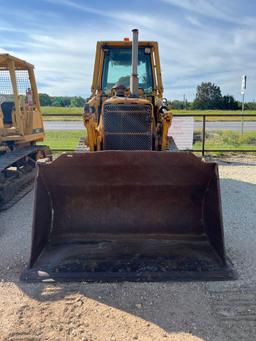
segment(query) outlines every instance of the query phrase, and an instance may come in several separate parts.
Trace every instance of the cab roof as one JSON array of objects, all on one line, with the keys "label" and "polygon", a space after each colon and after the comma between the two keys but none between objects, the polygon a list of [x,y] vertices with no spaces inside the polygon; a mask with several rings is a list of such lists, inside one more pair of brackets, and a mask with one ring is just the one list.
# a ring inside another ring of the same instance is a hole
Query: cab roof
[{"label": "cab roof", "polygon": [[[102,47],[104,46],[115,47],[131,47],[132,45],[132,41],[126,41],[122,40],[124,41],[98,41],[98,45]],[[139,47],[151,47],[158,46],[158,43],[155,41],[139,41]]]},{"label": "cab roof", "polygon": [[34,68],[34,65],[31,64],[19,58],[13,56],[9,54],[0,54],[0,67],[6,67],[10,61],[14,61],[15,63],[15,68],[21,70],[26,70],[29,68]]}]

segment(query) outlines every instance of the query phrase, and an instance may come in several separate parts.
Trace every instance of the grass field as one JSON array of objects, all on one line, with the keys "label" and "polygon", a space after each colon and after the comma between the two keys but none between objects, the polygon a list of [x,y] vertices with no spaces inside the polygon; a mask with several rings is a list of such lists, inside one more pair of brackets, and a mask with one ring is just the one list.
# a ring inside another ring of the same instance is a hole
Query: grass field
[{"label": "grass field", "polygon": [[48,146],[52,149],[64,149],[71,150],[75,149],[78,144],[81,137],[84,137],[86,131],[82,130],[72,130],[68,131],[64,130],[63,131],[59,130],[55,131],[50,131],[46,132],[45,139],[41,144],[44,144]]},{"label": "grass field", "polygon": [[45,114],[64,114],[62,115],[69,114],[74,114],[81,115],[82,111],[83,113],[83,108],[81,107],[62,107],[46,106],[42,106],[41,109],[44,115]]},{"label": "grass field", "polygon": [[[246,132],[242,135],[240,132],[228,130],[222,131],[215,131],[207,132],[206,135],[205,145],[205,149],[214,150],[220,149],[220,150],[224,149],[231,150],[255,150],[256,153],[256,132]],[[193,149],[202,149],[202,142],[200,136],[200,132],[195,130],[194,138],[196,136],[196,140],[193,145]],[[218,152],[214,154],[221,154],[221,152]]]},{"label": "grass field", "polygon": [[[231,131],[212,131],[206,134],[206,141],[205,148],[208,149],[242,149],[240,150],[252,149],[256,151],[256,132],[245,132],[242,136],[239,132]],[[84,137],[85,131],[83,130],[75,131],[69,130],[71,131],[50,131],[46,132],[46,137],[43,143],[47,145],[52,149],[64,149],[71,150],[75,149],[79,142],[79,138]],[[195,138],[195,142],[193,146],[194,149],[198,149],[202,148],[202,143],[199,131],[195,131],[194,138]],[[220,154],[219,152],[214,154]]]},{"label": "grass field", "polygon": [[[46,106],[42,108],[43,116],[44,120],[53,121],[72,121],[81,120],[81,116],[83,111],[83,107],[56,107]],[[206,119],[209,121],[241,121],[240,111],[235,111],[213,110],[202,110],[204,111],[196,110],[190,110],[186,111],[182,110],[172,110],[173,113],[177,115],[188,114],[193,114],[197,115],[204,114],[209,114],[218,115],[215,117],[210,117]],[[243,112],[247,115],[256,115],[256,111],[245,110],[247,111]],[[231,117],[218,117],[219,114],[227,114],[225,115],[234,114],[237,116]],[[249,121],[256,120],[256,116],[254,117],[248,117],[244,118],[245,121]],[[57,114],[62,116],[54,117],[48,116],[46,115]],[[76,117],[72,117],[64,116],[68,114],[77,115]],[[199,117],[194,119],[199,121],[203,118]]]},{"label": "grass field", "polygon": [[[41,108],[43,115],[43,119],[46,121],[76,121],[81,120],[83,111],[83,107],[58,107],[46,106],[41,107]],[[57,114],[62,116],[55,117],[47,116],[52,114]],[[65,115],[69,114],[76,115],[76,117],[70,117]]]}]

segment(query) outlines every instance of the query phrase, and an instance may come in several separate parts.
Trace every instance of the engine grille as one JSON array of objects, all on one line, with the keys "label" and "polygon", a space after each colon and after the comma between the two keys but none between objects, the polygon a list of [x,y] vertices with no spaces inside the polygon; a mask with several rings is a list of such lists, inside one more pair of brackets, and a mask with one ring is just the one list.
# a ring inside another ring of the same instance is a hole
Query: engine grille
[{"label": "engine grille", "polygon": [[151,105],[126,105],[122,104],[116,105],[109,104],[104,106],[104,138],[103,142],[105,150],[152,150],[152,142],[151,119]]}]

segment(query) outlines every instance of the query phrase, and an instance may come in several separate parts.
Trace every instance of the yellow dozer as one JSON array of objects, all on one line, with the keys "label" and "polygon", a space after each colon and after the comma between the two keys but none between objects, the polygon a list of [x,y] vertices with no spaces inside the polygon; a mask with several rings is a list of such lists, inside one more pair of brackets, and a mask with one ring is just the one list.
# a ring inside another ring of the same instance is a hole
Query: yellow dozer
[{"label": "yellow dozer", "polygon": [[7,209],[32,188],[35,176],[35,166],[38,159],[49,157],[49,149],[45,146],[37,146],[36,142],[44,140],[44,134],[42,118],[33,65],[8,54],[0,54],[0,209]]},{"label": "yellow dozer", "polygon": [[36,186],[31,256],[29,266],[22,275],[23,280],[33,280],[138,281],[149,281],[211,279],[218,280],[232,278],[234,274],[228,262],[225,254],[218,169],[217,164],[204,162],[191,153],[177,151],[175,144],[168,136],[168,131],[171,127],[172,117],[164,99],[157,42],[147,41],[138,42],[138,31],[133,29],[133,40],[97,42],[91,97],[85,103],[83,118],[87,132],[85,152],[64,154],[51,163],[39,165]]}]

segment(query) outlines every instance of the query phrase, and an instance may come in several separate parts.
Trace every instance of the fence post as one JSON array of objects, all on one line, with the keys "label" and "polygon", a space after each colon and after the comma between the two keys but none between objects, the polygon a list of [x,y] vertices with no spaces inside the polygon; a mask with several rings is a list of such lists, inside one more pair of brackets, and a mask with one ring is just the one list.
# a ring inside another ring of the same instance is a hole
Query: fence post
[{"label": "fence post", "polygon": [[202,134],[202,155],[204,158],[205,152],[205,139],[206,123],[206,117],[204,113],[203,117],[203,121]]}]

